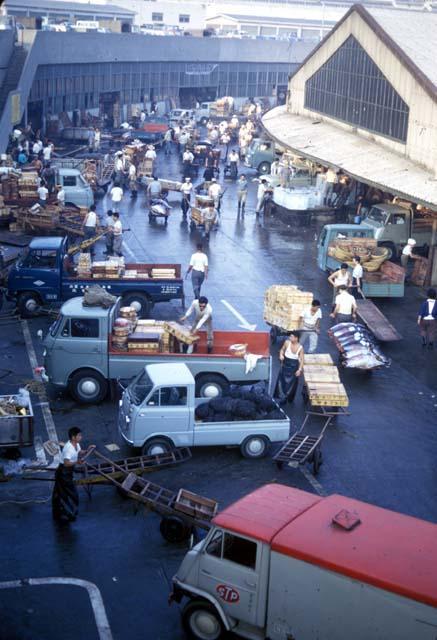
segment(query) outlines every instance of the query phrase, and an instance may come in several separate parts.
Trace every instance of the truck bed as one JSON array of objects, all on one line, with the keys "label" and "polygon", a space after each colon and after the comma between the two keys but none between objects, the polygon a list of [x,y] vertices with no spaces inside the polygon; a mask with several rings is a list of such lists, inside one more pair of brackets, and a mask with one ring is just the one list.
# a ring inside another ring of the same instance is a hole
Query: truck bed
[{"label": "truck bed", "polygon": [[[172,264],[168,263],[164,264],[134,263],[125,263],[125,271],[134,270],[140,273],[137,278],[128,278],[121,276],[116,278],[100,277],[93,277],[86,280],[95,284],[102,280],[108,281],[113,283],[122,282],[152,282],[164,280],[167,281],[182,281],[180,264]],[[166,278],[162,279],[158,278],[151,278],[151,269],[175,269],[175,278]],[[77,281],[83,281],[83,279],[76,274],[65,274],[64,280]],[[149,277],[142,277],[142,273],[147,273]]]}]

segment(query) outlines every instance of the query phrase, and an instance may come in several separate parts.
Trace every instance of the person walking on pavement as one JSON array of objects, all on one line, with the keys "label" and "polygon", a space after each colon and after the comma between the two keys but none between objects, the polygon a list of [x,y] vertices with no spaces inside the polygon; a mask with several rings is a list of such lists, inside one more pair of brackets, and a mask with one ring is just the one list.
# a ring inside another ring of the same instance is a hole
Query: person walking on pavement
[{"label": "person walking on pavement", "polygon": [[300,377],[303,371],[304,365],[304,349],[300,342],[298,332],[292,331],[284,342],[279,353],[279,360],[281,364],[281,369],[278,378],[275,390],[274,397],[278,399],[279,404],[285,404],[294,400],[296,393]]},{"label": "person walking on pavement", "polygon": [[356,316],[357,306],[355,298],[347,292],[347,285],[343,284],[338,287],[339,292],[335,299],[335,306],[333,311],[330,315],[330,317],[336,320],[336,323],[349,322],[356,322]]},{"label": "person walking on pavement", "polygon": [[339,292],[339,288],[344,284],[346,288],[350,288],[352,284],[351,274],[348,270],[348,266],[347,263],[342,263],[339,269],[331,274],[328,278],[328,282],[332,285],[333,289],[333,293],[332,302],[334,303],[337,295]]},{"label": "person walking on pavement", "polygon": [[429,350],[433,348],[435,338],[437,323],[437,304],[436,300],[437,296],[437,292],[433,287],[427,290],[427,299],[422,304],[420,308],[417,322],[419,327],[423,347],[428,346]]},{"label": "person walking on pavement", "polygon": [[183,218],[186,218],[188,211],[190,208],[191,195],[193,188],[190,177],[185,177],[185,180],[180,189],[182,194],[181,207],[183,215]]},{"label": "person walking on pavement", "polygon": [[123,237],[122,239],[123,230],[121,221],[118,212],[114,211],[112,217],[114,222],[113,227],[113,251],[114,255],[121,257],[123,256],[122,249],[122,245]]},{"label": "person walking on pavement", "polygon": [[241,174],[237,182],[237,192],[238,210],[238,214],[242,213],[244,215],[247,196],[248,190],[248,182],[245,175]]},{"label": "person walking on pavement", "polygon": [[220,199],[222,190],[221,185],[217,182],[216,178],[212,178],[211,183],[208,189],[208,193],[209,197],[213,199],[214,203],[214,206],[217,211],[220,211]]},{"label": "person walking on pavement", "polygon": [[[207,349],[208,353],[211,353],[213,349],[213,337],[212,314],[212,308],[208,300],[205,296],[200,296],[199,299],[194,300],[185,314],[180,319],[181,322],[185,321],[189,317],[194,314],[194,322],[191,328],[191,334],[195,336],[204,325],[207,332]],[[188,347],[187,353],[192,353],[193,349],[193,344]]]},{"label": "person walking on pavement", "polygon": [[201,286],[208,276],[208,258],[203,249],[203,245],[199,243],[196,248],[196,251],[192,254],[186,274],[186,278],[191,273],[193,291],[195,299],[200,297]]},{"label": "person walking on pavement", "polygon": [[232,149],[229,155],[229,162],[231,175],[233,179],[237,179],[238,173],[238,165],[239,157],[238,153],[236,149]]},{"label": "person walking on pavement", "polygon": [[147,193],[149,200],[149,205],[151,204],[152,200],[157,199],[161,197],[162,189],[161,184],[156,175],[154,175],[152,180],[149,184],[147,188]]},{"label": "person walking on pavement", "polygon": [[164,152],[166,156],[171,155],[172,135],[172,131],[173,130],[169,129],[165,132],[164,137]]},{"label": "person walking on pavement", "polygon": [[55,474],[55,482],[52,497],[52,513],[54,518],[59,521],[65,523],[72,522],[76,520],[78,514],[79,498],[78,491],[73,479],[73,474],[75,465],[82,464],[83,458],[95,448],[93,444],[85,450],[82,450],[80,444],[82,437],[82,431],[77,427],[71,427],[68,432],[68,441],[64,446],[61,453],[61,462],[57,468]]},{"label": "person walking on pavement", "polygon": [[112,209],[115,213],[119,211],[120,204],[123,197],[123,189],[115,183],[110,192],[111,199],[112,203]]},{"label": "person walking on pavement", "polygon": [[353,259],[352,282],[351,289],[352,287],[352,293],[356,299],[359,293],[363,299],[364,296],[362,290],[363,268],[361,264],[361,260],[360,256],[354,256]]},{"label": "person walking on pavement", "polygon": [[190,177],[191,175],[192,169],[192,165],[194,160],[194,156],[190,149],[185,149],[182,155],[183,169],[183,178]]},{"label": "person walking on pavement", "polygon": [[[96,236],[97,218],[96,207],[93,203],[90,207],[88,212],[85,217],[83,225],[84,237],[86,241]],[[94,252],[94,246],[90,246],[90,253],[93,254]]]},{"label": "person walking on pavement", "polygon": [[129,167],[128,175],[129,181],[129,186],[131,193],[131,198],[136,198],[138,193],[137,177],[137,173],[135,165],[132,161]]},{"label": "person walking on pavement", "polygon": [[300,340],[303,347],[308,339],[309,343],[309,347],[307,352],[311,354],[317,350],[318,338],[320,331],[320,323],[322,316],[320,301],[316,299],[314,299],[309,307],[304,310],[301,317],[301,330],[302,332]]}]

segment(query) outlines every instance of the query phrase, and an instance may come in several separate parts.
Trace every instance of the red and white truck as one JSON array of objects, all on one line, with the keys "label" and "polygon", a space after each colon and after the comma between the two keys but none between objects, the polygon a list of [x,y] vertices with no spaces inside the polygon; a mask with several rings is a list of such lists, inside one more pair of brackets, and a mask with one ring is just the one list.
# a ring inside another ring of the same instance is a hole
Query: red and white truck
[{"label": "red and white truck", "polygon": [[184,628],[189,638],[200,640],[217,640],[230,630],[242,638],[280,640],[437,640],[437,525],[339,495],[322,497],[278,484],[270,484],[258,489],[230,506],[216,516],[207,537],[187,553],[173,581],[172,600],[188,599],[182,614]]}]

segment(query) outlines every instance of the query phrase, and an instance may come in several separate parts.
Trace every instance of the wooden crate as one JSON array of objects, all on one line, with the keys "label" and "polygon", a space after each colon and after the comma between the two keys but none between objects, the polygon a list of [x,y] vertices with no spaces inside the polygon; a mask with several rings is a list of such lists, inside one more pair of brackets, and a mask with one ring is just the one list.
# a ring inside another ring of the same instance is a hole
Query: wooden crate
[{"label": "wooden crate", "polygon": [[216,515],[218,507],[218,503],[215,501],[196,494],[184,489],[180,489],[177,495],[174,505],[174,509],[195,518],[210,520]]},{"label": "wooden crate", "polygon": [[182,343],[190,345],[199,340],[199,336],[193,335],[190,332],[188,328],[176,322],[173,321],[169,322],[165,322],[164,325],[165,330],[171,335],[178,339]]},{"label": "wooden crate", "polygon": [[328,365],[333,366],[334,364],[333,360],[330,354],[304,354],[304,366],[310,365],[324,365],[324,366]]},{"label": "wooden crate", "polygon": [[304,379],[308,384],[312,383],[323,382],[331,382],[340,383],[340,379],[339,374],[337,367],[330,365],[310,365],[304,364]]},{"label": "wooden crate", "polygon": [[309,398],[312,405],[317,406],[340,406],[345,407],[349,406],[349,400],[344,386],[340,383],[316,382],[314,383],[306,383]]}]

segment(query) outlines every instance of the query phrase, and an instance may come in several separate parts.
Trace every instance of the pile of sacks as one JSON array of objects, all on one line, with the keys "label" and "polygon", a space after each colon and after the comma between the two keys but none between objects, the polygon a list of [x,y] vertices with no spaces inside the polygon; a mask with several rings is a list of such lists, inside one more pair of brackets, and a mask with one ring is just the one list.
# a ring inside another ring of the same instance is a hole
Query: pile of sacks
[{"label": "pile of sacks", "polygon": [[230,388],[228,394],[213,399],[200,405],[196,408],[195,415],[196,421],[211,422],[222,422],[252,420],[279,420],[284,418],[283,414],[271,397],[262,389],[255,387],[241,387],[235,386]]}]

